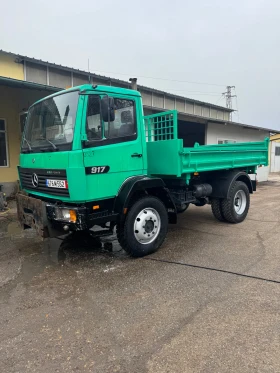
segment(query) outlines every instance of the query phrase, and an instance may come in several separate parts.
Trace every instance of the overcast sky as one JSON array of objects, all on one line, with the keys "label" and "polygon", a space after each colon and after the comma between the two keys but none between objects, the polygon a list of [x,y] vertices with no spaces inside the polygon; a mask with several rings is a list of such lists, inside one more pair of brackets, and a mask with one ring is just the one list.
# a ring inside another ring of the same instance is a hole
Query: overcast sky
[{"label": "overcast sky", "polygon": [[[102,1],[88,0],[79,1],[65,0],[30,0],[5,2],[4,16],[0,23],[0,49],[72,67],[87,70],[89,57],[90,63],[90,71],[126,80],[132,77],[138,77],[138,83],[204,101],[226,105],[221,95],[227,85],[236,85],[237,102],[233,98],[233,108],[238,104],[238,114],[234,114],[233,120],[270,128],[280,129],[280,5],[280,0],[195,0],[147,0],[135,1],[121,0],[117,1],[109,0]],[[196,82],[201,84],[187,83]]]}]

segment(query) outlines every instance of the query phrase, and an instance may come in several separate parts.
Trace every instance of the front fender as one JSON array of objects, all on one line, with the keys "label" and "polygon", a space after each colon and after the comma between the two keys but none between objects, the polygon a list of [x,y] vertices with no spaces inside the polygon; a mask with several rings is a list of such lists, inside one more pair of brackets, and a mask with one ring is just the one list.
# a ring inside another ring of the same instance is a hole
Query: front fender
[{"label": "front fender", "polygon": [[136,176],[128,179],[124,181],[124,182],[120,188],[117,196],[115,202],[114,211],[120,213],[123,209],[128,207],[130,199],[135,192],[141,190],[145,190],[151,188],[159,188],[157,187],[164,188],[165,186],[163,180],[159,178],[150,178],[146,176]]},{"label": "front fender", "polygon": [[158,178],[151,178],[147,176],[136,176],[126,180],[121,187],[115,201],[114,212],[119,213],[122,220],[126,211],[124,210],[128,208],[132,198],[138,192],[142,192],[146,194],[152,195],[158,198],[163,202],[166,207],[168,211],[169,217],[170,222],[176,223],[176,214],[176,208],[173,201],[169,191],[162,179]]}]

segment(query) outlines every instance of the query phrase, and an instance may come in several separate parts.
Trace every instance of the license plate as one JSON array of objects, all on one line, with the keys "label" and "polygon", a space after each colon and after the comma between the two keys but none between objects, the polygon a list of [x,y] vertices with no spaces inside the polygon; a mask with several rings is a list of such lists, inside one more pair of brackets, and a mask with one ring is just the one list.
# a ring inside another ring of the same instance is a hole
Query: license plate
[{"label": "license plate", "polygon": [[46,182],[47,187],[60,188],[65,188],[66,190],[66,181],[64,180],[55,180],[47,179]]}]

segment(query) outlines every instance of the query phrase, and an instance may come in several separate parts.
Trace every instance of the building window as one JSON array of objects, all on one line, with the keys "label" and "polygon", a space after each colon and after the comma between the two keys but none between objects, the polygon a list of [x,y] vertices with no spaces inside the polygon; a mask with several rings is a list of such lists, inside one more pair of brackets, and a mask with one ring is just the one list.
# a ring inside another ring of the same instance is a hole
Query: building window
[{"label": "building window", "polygon": [[276,146],[275,149],[275,156],[280,156],[280,146]]},{"label": "building window", "polygon": [[236,143],[236,140],[230,139],[218,139],[217,142],[219,144],[225,144]]},{"label": "building window", "polygon": [[5,119],[0,119],[0,167],[8,167],[8,151],[7,140],[6,123]]}]

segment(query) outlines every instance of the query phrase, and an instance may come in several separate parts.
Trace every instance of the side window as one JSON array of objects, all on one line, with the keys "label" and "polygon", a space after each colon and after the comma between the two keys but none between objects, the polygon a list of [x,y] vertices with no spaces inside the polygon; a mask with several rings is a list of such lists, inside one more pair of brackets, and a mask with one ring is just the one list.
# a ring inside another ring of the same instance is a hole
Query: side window
[{"label": "side window", "polygon": [[115,112],[115,120],[109,123],[107,122],[103,122],[101,114],[100,98],[99,96],[89,95],[88,100],[87,112],[86,129],[88,141],[101,140],[103,141],[98,143],[99,146],[114,142],[121,142],[130,141],[136,138],[135,104],[133,100],[114,98]]},{"label": "side window", "polygon": [[89,140],[101,140],[102,138],[102,127],[100,111],[100,98],[96,96],[90,95],[89,94],[88,99],[87,116],[86,127],[86,131],[88,139]]},{"label": "side window", "polygon": [[7,140],[6,123],[5,119],[0,119],[0,167],[7,167],[8,165],[8,151]]},{"label": "side window", "polygon": [[131,136],[136,134],[135,111],[135,105],[133,100],[122,99],[114,98],[115,110],[115,121],[109,123],[105,122],[104,127],[105,131],[104,132],[105,138],[109,139],[116,138],[120,138],[120,143],[122,137]]},{"label": "side window", "polygon": [[236,143],[236,140],[228,139],[219,139],[221,138],[217,139],[217,144],[227,144]]}]

